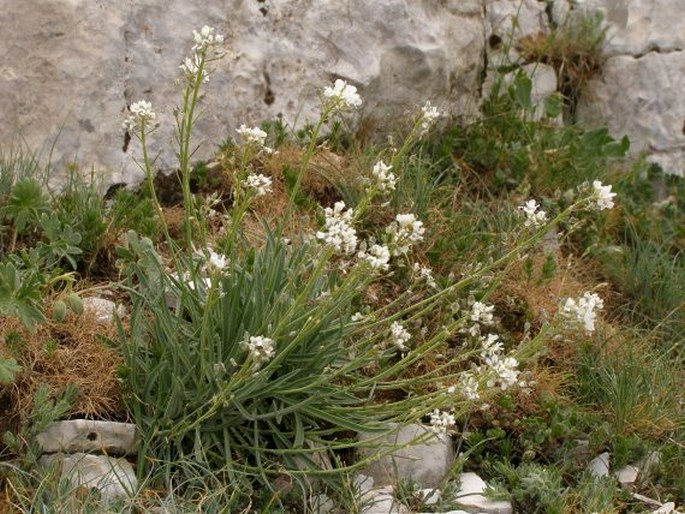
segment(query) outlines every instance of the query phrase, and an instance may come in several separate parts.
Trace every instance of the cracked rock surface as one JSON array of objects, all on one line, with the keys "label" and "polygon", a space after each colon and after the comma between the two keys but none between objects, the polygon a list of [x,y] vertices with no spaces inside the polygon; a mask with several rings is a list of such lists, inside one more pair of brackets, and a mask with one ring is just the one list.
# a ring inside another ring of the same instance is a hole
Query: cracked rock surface
[{"label": "cracked rock surface", "polygon": [[192,3],[182,0],[132,0],[125,2],[70,0],[6,0],[0,13],[1,37],[0,110],[5,114],[3,140],[24,138],[30,148],[39,148],[58,135],[52,154],[52,163],[78,162],[86,170],[94,169],[104,180],[103,188],[112,183],[141,181],[142,172],[132,158],[140,155],[137,142],[128,143],[120,127],[127,114],[127,106],[140,99],[151,101],[161,124],[153,139],[152,156],[161,151],[156,165],[163,170],[174,169],[174,154],[170,146],[174,125],[172,110],[180,100],[178,66],[192,46],[192,30],[207,24],[226,36],[227,57],[216,63],[216,70],[207,86],[204,114],[197,128],[195,143],[205,142],[194,157],[205,158],[241,124],[254,125],[278,117],[299,126],[318,115],[317,92],[340,77],[357,86],[365,101],[359,116],[371,127],[382,129],[390,119],[429,100],[442,109],[459,115],[476,110],[478,85],[483,58],[484,28],[481,1],[367,0],[242,1],[230,4],[213,0]]},{"label": "cracked rock surface", "polygon": [[614,136],[630,135],[634,151],[648,150],[667,171],[685,173],[685,101],[680,94],[685,84],[685,19],[682,15],[682,0],[575,0],[374,0],[301,0],[247,0],[230,4],[216,0],[189,2],[181,0],[131,0],[124,2],[73,0],[4,0],[0,20],[4,35],[0,40],[0,109],[5,116],[1,131],[4,148],[24,144],[57,166],[53,181],[58,184],[66,163],[77,162],[83,170],[94,170],[103,190],[113,183],[138,183],[142,178],[139,144],[127,138],[120,127],[130,104],[141,99],[151,101],[161,124],[151,140],[150,155],[158,155],[157,166],[166,172],[175,168],[172,110],[180,101],[178,65],[190,51],[192,31],[208,23],[226,36],[226,57],[218,62],[207,88],[203,114],[196,131],[197,159],[205,159],[243,123],[253,125],[278,117],[299,127],[319,114],[317,92],[340,77],[357,87],[365,102],[351,123],[379,132],[427,100],[459,119],[470,119],[477,111],[484,79],[483,66],[494,67],[505,62],[519,63],[517,55],[503,50],[512,40],[546,31],[574,10],[601,10],[605,16],[608,38],[605,49],[610,57],[602,74],[594,79],[578,110],[585,124],[608,124]]}]

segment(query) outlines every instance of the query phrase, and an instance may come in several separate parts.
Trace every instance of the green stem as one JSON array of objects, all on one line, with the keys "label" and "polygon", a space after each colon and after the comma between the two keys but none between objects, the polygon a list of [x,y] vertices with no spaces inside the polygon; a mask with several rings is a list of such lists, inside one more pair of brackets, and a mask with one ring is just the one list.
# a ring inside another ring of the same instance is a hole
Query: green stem
[{"label": "green stem", "polygon": [[184,90],[183,110],[179,127],[179,164],[184,201],[184,221],[185,243],[187,248],[191,250],[193,241],[192,221],[197,215],[190,189],[190,145],[193,125],[195,121],[194,117],[195,109],[199,99],[201,86],[203,82],[206,56],[203,51],[200,56],[197,72],[191,85]]},{"label": "green stem", "polygon": [[170,244],[171,240],[168,229],[163,210],[157,196],[154,184],[154,179],[152,169],[152,164],[149,158],[148,147],[147,149],[146,127],[145,122],[142,122],[140,132],[140,138],[143,156],[143,163],[149,190],[149,193],[159,218],[167,243]]}]

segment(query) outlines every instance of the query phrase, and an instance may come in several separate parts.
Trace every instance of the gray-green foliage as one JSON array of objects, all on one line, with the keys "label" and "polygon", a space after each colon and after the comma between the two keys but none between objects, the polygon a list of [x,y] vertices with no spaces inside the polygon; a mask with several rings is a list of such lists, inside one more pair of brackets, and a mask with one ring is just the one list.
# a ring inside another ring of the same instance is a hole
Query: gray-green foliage
[{"label": "gray-green foliage", "polygon": [[[224,469],[238,483],[254,476],[273,477],[284,472],[298,476],[318,473],[305,464],[318,452],[327,452],[354,444],[346,438],[335,440],[346,431],[372,430],[380,420],[400,419],[408,414],[391,405],[382,410],[367,403],[374,382],[360,372],[386,351],[382,349],[376,336],[353,336],[355,324],[350,321],[354,300],[371,278],[361,267],[346,275],[324,272],[317,245],[300,244],[290,247],[269,236],[264,247],[233,261],[209,289],[202,279],[186,281],[166,274],[151,246],[131,235],[129,249],[121,252],[136,290],[131,290],[134,303],[129,337],[121,333],[126,362],[127,402],[146,438],[144,448],[168,463],[186,459],[216,470]],[[277,348],[275,357],[260,366],[253,362],[243,345],[248,335],[272,337]],[[167,306],[167,295],[179,303],[174,311]],[[186,272],[196,266],[192,261],[184,261]]]}]

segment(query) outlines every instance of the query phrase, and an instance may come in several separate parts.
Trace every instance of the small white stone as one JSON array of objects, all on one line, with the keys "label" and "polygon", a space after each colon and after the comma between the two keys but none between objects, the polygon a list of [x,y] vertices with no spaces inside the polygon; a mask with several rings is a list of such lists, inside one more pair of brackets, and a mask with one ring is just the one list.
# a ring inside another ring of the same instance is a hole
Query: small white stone
[{"label": "small white stone", "polygon": [[[450,470],[454,457],[454,451],[451,438],[448,434],[435,434],[430,428],[423,425],[413,424],[400,428],[395,424],[390,424],[386,434],[370,433],[362,433],[357,436],[363,444],[359,451],[362,457],[372,457],[383,456],[371,462],[363,472],[367,475],[372,477],[376,485],[394,484],[398,480],[410,478],[415,481],[422,487],[438,487],[445,474]],[[420,438],[422,442],[411,443]]]},{"label": "small white stone", "polygon": [[621,485],[626,486],[631,485],[636,482],[638,476],[640,472],[638,468],[632,465],[627,465],[622,468],[614,472],[614,474]]},{"label": "small white stone", "polygon": [[43,452],[48,453],[63,452],[68,453],[97,451],[106,454],[114,454],[129,455],[137,452],[140,441],[136,426],[128,423],[87,420],[68,420],[50,423],[45,430],[36,436],[36,441]]},{"label": "small white stone", "polygon": [[121,317],[125,315],[125,308],[121,305],[117,306],[114,302],[103,298],[95,297],[84,297],[82,301],[84,312],[93,316],[94,316],[96,323],[103,325],[112,324],[114,320],[115,313]]},{"label": "small white stone", "polygon": [[610,455],[608,452],[604,452],[593,459],[588,465],[588,469],[594,476],[599,477],[609,476],[610,464]]},{"label": "small white stone", "polygon": [[423,500],[423,505],[433,505],[437,503],[441,500],[441,492],[439,489],[435,489],[427,488],[429,489],[424,489],[417,491],[421,496]]},{"label": "small white stone", "polygon": [[357,474],[354,479],[355,488],[359,491],[362,496],[372,490],[374,486],[374,481],[372,477],[362,474]]},{"label": "small white stone", "polygon": [[674,513],[675,509],[675,503],[673,502],[670,502],[663,504],[660,508],[652,512],[652,514],[670,514]]},{"label": "small white stone", "polygon": [[114,458],[106,456],[81,453],[76,453],[70,455],[58,454],[42,456],[39,460],[39,464],[45,467],[50,467],[56,462],[62,478],[70,481],[75,489],[83,487],[90,489],[97,489],[100,493],[100,498],[104,504],[120,498],[127,498],[135,495],[138,487],[137,479],[132,466],[129,462],[121,458]]},{"label": "small white stone", "polygon": [[485,514],[513,514],[513,508],[511,502],[502,500],[489,500],[483,494],[487,485],[477,474],[470,472],[460,474],[460,488],[456,496],[456,502],[467,509],[472,509]]},{"label": "small white stone", "polygon": [[372,502],[370,502],[366,508],[362,510],[362,514],[411,514],[411,511],[405,506],[398,501],[390,494],[383,494],[374,495]]},{"label": "small white stone", "polygon": [[335,503],[327,495],[323,494],[317,494],[312,500],[312,512],[315,514],[328,514],[335,511]]}]

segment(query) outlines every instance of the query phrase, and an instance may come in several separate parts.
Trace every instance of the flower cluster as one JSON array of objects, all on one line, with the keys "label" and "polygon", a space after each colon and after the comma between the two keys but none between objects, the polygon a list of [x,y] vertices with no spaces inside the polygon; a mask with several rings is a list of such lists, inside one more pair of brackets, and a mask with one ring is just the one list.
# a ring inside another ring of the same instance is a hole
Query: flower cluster
[{"label": "flower cluster", "polygon": [[594,207],[598,210],[610,209],[614,207],[613,197],[617,195],[611,192],[612,186],[610,185],[604,186],[601,181],[595,180],[592,185],[593,187],[593,192],[592,199],[594,203]]},{"label": "flower cluster", "polygon": [[519,379],[518,360],[513,357],[507,357],[503,356],[503,346],[497,335],[489,334],[485,337],[481,338],[481,346],[482,344],[481,356],[486,366],[496,374],[496,378],[489,379],[487,383],[487,387],[494,387],[498,384],[502,391],[519,384]]},{"label": "flower cluster", "polygon": [[263,196],[270,192],[272,187],[272,179],[262,174],[250,174],[243,182],[243,186],[254,191],[256,197]]},{"label": "flower cluster", "polygon": [[219,254],[210,249],[209,257],[207,261],[207,267],[211,270],[215,270],[220,271],[224,269],[228,265],[230,261],[228,257],[222,254]]},{"label": "flower cluster", "polygon": [[593,332],[595,329],[595,324],[597,312],[603,309],[603,300],[595,293],[586,292],[578,299],[568,298],[561,307],[560,313],[565,316],[572,325],[581,324],[587,332]]},{"label": "flower cluster", "polygon": [[492,325],[494,322],[494,314],[493,316],[494,306],[492,305],[487,305],[479,301],[475,301],[471,307],[470,320],[476,323],[479,323],[485,325]]},{"label": "flower cluster", "polygon": [[131,131],[140,127],[144,127],[155,122],[156,118],[156,114],[153,112],[151,103],[143,100],[141,100],[132,104],[129,109],[132,114],[123,122],[122,127],[124,131]]},{"label": "flower cluster", "polygon": [[428,100],[422,108],[422,114],[420,124],[420,131],[419,133],[420,137],[424,137],[433,126],[441,115],[441,114]]},{"label": "flower cluster", "polygon": [[448,429],[456,425],[456,420],[454,416],[448,412],[435,409],[430,415],[430,422],[432,430],[437,434],[446,433]]},{"label": "flower cluster", "polygon": [[537,228],[543,225],[547,222],[547,216],[544,210],[538,210],[540,206],[538,204],[535,200],[532,199],[527,201],[524,205],[518,207],[519,210],[523,212],[526,217],[524,224],[524,226]]},{"label": "flower cluster", "polygon": [[411,339],[411,335],[400,323],[395,321],[392,324],[390,328],[391,332],[391,343],[400,351],[405,353],[408,349],[406,343]]},{"label": "flower cluster", "polygon": [[241,343],[243,348],[248,351],[254,363],[258,366],[267,361],[275,355],[275,341],[265,336],[251,336]]},{"label": "flower cluster", "polygon": [[418,273],[420,279],[424,279],[429,288],[437,289],[437,283],[436,283],[431,269],[423,266],[418,263],[413,263],[413,269],[415,273]]},{"label": "flower cluster", "polygon": [[215,29],[206,25],[198,32],[193,29],[193,37],[195,44],[192,48],[193,54],[189,57],[185,58],[179,67],[188,81],[193,83],[198,75],[202,82],[209,82],[209,73],[205,66],[207,59],[207,53],[209,49],[221,45],[224,41],[224,36],[219,34],[215,34]]},{"label": "flower cluster", "polygon": [[480,399],[479,388],[479,384],[478,380],[474,377],[472,373],[467,371],[462,374],[460,380],[461,392],[467,400],[475,401]]},{"label": "flower cluster", "polygon": [[195,52],[200,52],[214,46],[222,44],[224,41],[224,36],[219,34],[215,34],[215,29],[206,25],[198,32],[193,29],[193,37],[196,44],[191,48]]},{"label": "flower cluster", "polygon": [[374,269],[387,270],[389,269],[390,252],[387,246],[375,244],[374,243],[368,251],[369,252],[362,251],[357,254],[359,258],[367,261]]},{"label": "flower cluster", "polygon": [[391,172],[392,166],[386,164],[382,161],[378,161],[371,170],[375,180],[375,187],[382,193],[393,191],[396,186],[396,176]]},{"label": "flower cluster", "polygon": [[390,237],[391,255],[396,256],[407,254],[413,244],[422,241],[425,230],[421,221],[416,219],[415,214],[398,214],[393,223],[386,228],[386,232]]},{"label": "flower cluster", "polygon": [[357,244],[357,237],[355,229],[352,225],[353,219],[353,209],[345,209],[345,203],[341,201],[335,203],[333,208],[324,208],[325,219],[324,230],[316,232],[316,237],[339,252],[350,254],[355,251]]},{"label": "flower cluster", "polygon": [[357,108],[361,106],[362,100],[358,93],[356,87],[348,84],[345,80],[337,79],[335,82],[333,87],[325,87],[323,95],[330,100],[332,109],[339,110],[346,108]]},{"label": "flower cluster", "polygon": [[[186,57],[179,67],[184,75],[191,82],[194,78],[200,71],[203,66],[202,57],[196,54],[191,57]],[[203,72],[202,82],[209,82],[209,76]]]},{"label": "flower cluster", "polygon": [[242,144],[247,146],[250,145],[255,145],[259,147],[264,147],[265,141],[267,136],[266,132],[257,127],[250,128],[243,124],[235,131],[239,134]]}]

